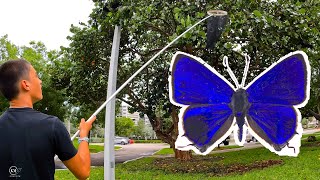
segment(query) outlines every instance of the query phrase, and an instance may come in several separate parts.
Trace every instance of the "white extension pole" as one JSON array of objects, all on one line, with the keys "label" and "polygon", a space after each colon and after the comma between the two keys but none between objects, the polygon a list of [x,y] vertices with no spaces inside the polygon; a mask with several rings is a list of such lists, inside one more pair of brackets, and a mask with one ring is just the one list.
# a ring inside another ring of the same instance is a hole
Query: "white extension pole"
[{"label": "white extension pole", "polygon": [[[112,99],[134,78],[145,68],[156,58],[164,51],[185,34],[196,26],[202,22],[215,14],[210,14],[210,15],[204,18],[192,26],[176,38],[161,50],[146,63],[138,70],[124,83],[106,100],[108,101],[106,101],[92,114],[88,120],[89,120],[97,115]],[[79,129],[71,138],[71,140],[74,140],[76,136],[77,137],[80,132]]]},{"label": "white extension pole", "polygon": [[[145,68],[156,58],[164,51],[185,34],[199,24],[207,19],[212,16],[223,16],[227,14],[226,12],[217,10],[219,11],[213,10],[215,11],[208,11],[209,16],[206,17],[199,21],[184,32],[176,38],[161,50],[146,63],[137,71],[124,83],[120,86],[120,88],[115,91],[110,97],[108,95],[108,99],[93,113],[87,121],[91,120],[94,117],[113,99],[128,83],[132,81],[133,77],[134,78]],[[79,135],[80,131],[78,130],[71,138],[72,141]],[[58,157],[56,155],[54,159],[57,160]],[[105,139],[107,138],[106,136]]]},{"label": "white extension pole", "polygon": [[[115,159],[114,145],[115,123],[115,98],[112,98],[112,99],[108,105],[106,105],[105,123],[104,148],[104,179],[107,180],[114,180],[115,178]],[[109,71],[108,83],[107,98],[107,99],[111,97],[114,92],[116,91],[117,71],[119,52],[120,39],[121,31],[121,27],[119,26],[115,26],[113,41]]]}]

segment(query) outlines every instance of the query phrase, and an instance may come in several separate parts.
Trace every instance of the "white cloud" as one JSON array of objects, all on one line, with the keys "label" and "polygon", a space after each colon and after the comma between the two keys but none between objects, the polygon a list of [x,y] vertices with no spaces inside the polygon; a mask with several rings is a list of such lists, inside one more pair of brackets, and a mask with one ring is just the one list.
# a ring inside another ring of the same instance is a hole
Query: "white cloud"
[{"label": "white cloud", "polygon": [[69,43],[66,38],[70,34],[69,29],[72,23],[76,25],[80,22],[87,22],[90,13],[93,7],[93,4],[91,0],[7,0],[3,1],[0,1],[0,36],[7,34],[9,39],[15,44],[20,46],[23,45],[27,45],[31,40],[41,41],[46,45],[48,49],[59,49],[60,45],[68,46]]}]

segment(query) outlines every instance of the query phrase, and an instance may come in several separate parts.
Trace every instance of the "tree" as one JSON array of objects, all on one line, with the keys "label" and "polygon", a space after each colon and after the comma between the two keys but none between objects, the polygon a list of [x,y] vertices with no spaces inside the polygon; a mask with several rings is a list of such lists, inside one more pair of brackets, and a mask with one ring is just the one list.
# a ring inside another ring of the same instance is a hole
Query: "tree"
[{"label": "tree", "polygon": [[[320,2],[308,0],[301,2],[293,0],[280,0],[272,2],[259,0],[255,1],[248,0],[228,1],[219,0],[215,1],[204,0],[200,1],[131,1],[127,0],[117,1],[109,1],[95,1],[95,6],[87,23],[82,23],[78,26],[72,26],[70,30],[73,35],[69,37],[71,41],[70,48],[66,48],[65,52],[75,67],[67,73],[66,78],[71,81],[66,87],[68,96],[76,97],[73,101],[85,103],[93,102],[91,107],[96,107],[101,104],[104,99],[107,80],[107,72],[111,49],[113,29],[114,25],[121,25],[122,31],[120,46],[118,81],[118,87],[135,71],[171,41],[193,24],[206,16],[206,11],[210,9],[221,9],[228,12],[230,21],[222,35],[214,50],[206,49],[206,25],[202,24],[196,27],[173,45],[126,87],[117,98],[127,103],[136,111],[146,114],[158,138],[168,143],[173,147],[178,134],[178,109],[169,102],[168,84],[169,64],[173,53],[179,50],[200,57],[224,76],[229,77],[223,69],[222,60],[223,55],[228,55],[231,60],[230,65],[237,77],[241,77],[245,60],[239,53],[247,53],[251,58],[251,62],[247,82],[251,80],[277,60],[288,53],[297,50],[302,50],[308,53],[312,68],[312,84],[310,104],[305,107],[313,110],[319,103],[318,85],[320,81],[320,64],[317,60],[320,56],[320,30],[319,20]],[[191,153],[174,149],[176,158],[187,160],[191,158]],[[238,44],[242,45],[238,53],[233,50]],[[158,114],[159,109],[165,113]],[[303,110],[303,116],[307,112]],[[93,89],[85,88],[89,86]]]},{"label": "tree", "polygon": [[[34,105],[34,109],[59,117],[61,120],[65,116],[66,110],[64,103],[66,100],[64,96],[62,91],[57,90],[52,87],[52,82],[50,77],[52,73],[55,69],[51,65],[51,61],[50,57],[52,57],[58,52],[52,51],[48,52],[44,44],[40,42],[31,41],[29,46],[25,46],[19,47],[10,42],[7,35],[0,37],[0,63],[4,62],[10,59],[15,59],[22,58],[28,60],[33,66],[37,71],[42,81],[43,99]],[[4,110],[9,107],[7,100],[2,96],[0,96],[0,112],[6,111]]]},{"label": "tree", "polygon": [[[1,63],[9,59],[13,59],[17,58],[18,51],[18,47],[16,46],[8,40],[8,36],[7,35],[3,35],[5,36],[0,37],[0,63]],[[7,100],[0,94],[0,113],[4,112],[9,106],[9,104]]]},{"label": "tree", "polygon": [[141,118],[138,122],[137,126],[134,127],[134,131],[133,133],[135,136],[136,137],[139,139],[144,137],[145,135],[145,124],[144,120],[141,120]]},{"label": "tree", "polygon": [[121,136],[127,136],[127,137],[131,135],[133,131],[134,123],[132,120],[132,119],[124,117],[118,117],[117,119],[116,117],[115,124],[115,134]]}]

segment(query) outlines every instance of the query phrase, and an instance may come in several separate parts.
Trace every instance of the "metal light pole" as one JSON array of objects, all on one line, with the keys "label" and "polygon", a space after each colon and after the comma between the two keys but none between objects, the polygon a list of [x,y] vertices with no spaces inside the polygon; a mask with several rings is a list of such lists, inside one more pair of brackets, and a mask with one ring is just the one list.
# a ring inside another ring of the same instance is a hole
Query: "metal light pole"
[{"label": "metal light pole", "polygon": [[[113,97],[109,104],[106,105],[105,123],[104,154],[104,179],[107,180],[114,180],[115,178],[115,159],[114,145],[115,123],[115,97]],[[120,26],[115,26],[113,41],[111,57],[110,65],[109,69],[108,86],[107,95],[107,99],[111,97],[114,93],[116,90],[117,71],[119,52],[119,51],[121,28]]]}]

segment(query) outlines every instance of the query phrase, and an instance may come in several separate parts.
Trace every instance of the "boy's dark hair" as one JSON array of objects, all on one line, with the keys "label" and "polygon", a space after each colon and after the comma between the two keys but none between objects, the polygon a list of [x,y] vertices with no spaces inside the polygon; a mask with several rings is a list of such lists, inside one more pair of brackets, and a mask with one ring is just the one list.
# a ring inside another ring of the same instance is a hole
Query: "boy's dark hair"
[{"label": "boy's dark hair", "polygon": [[7,61],[0,65],[0,90],[3,96],[10,101],[14,99],[19,93],[18,82],[24,78],[28,78],[29,76],[30,65],[31,65],[29,62],[23,59],[19,59],[17,60],[11,60]]}]

